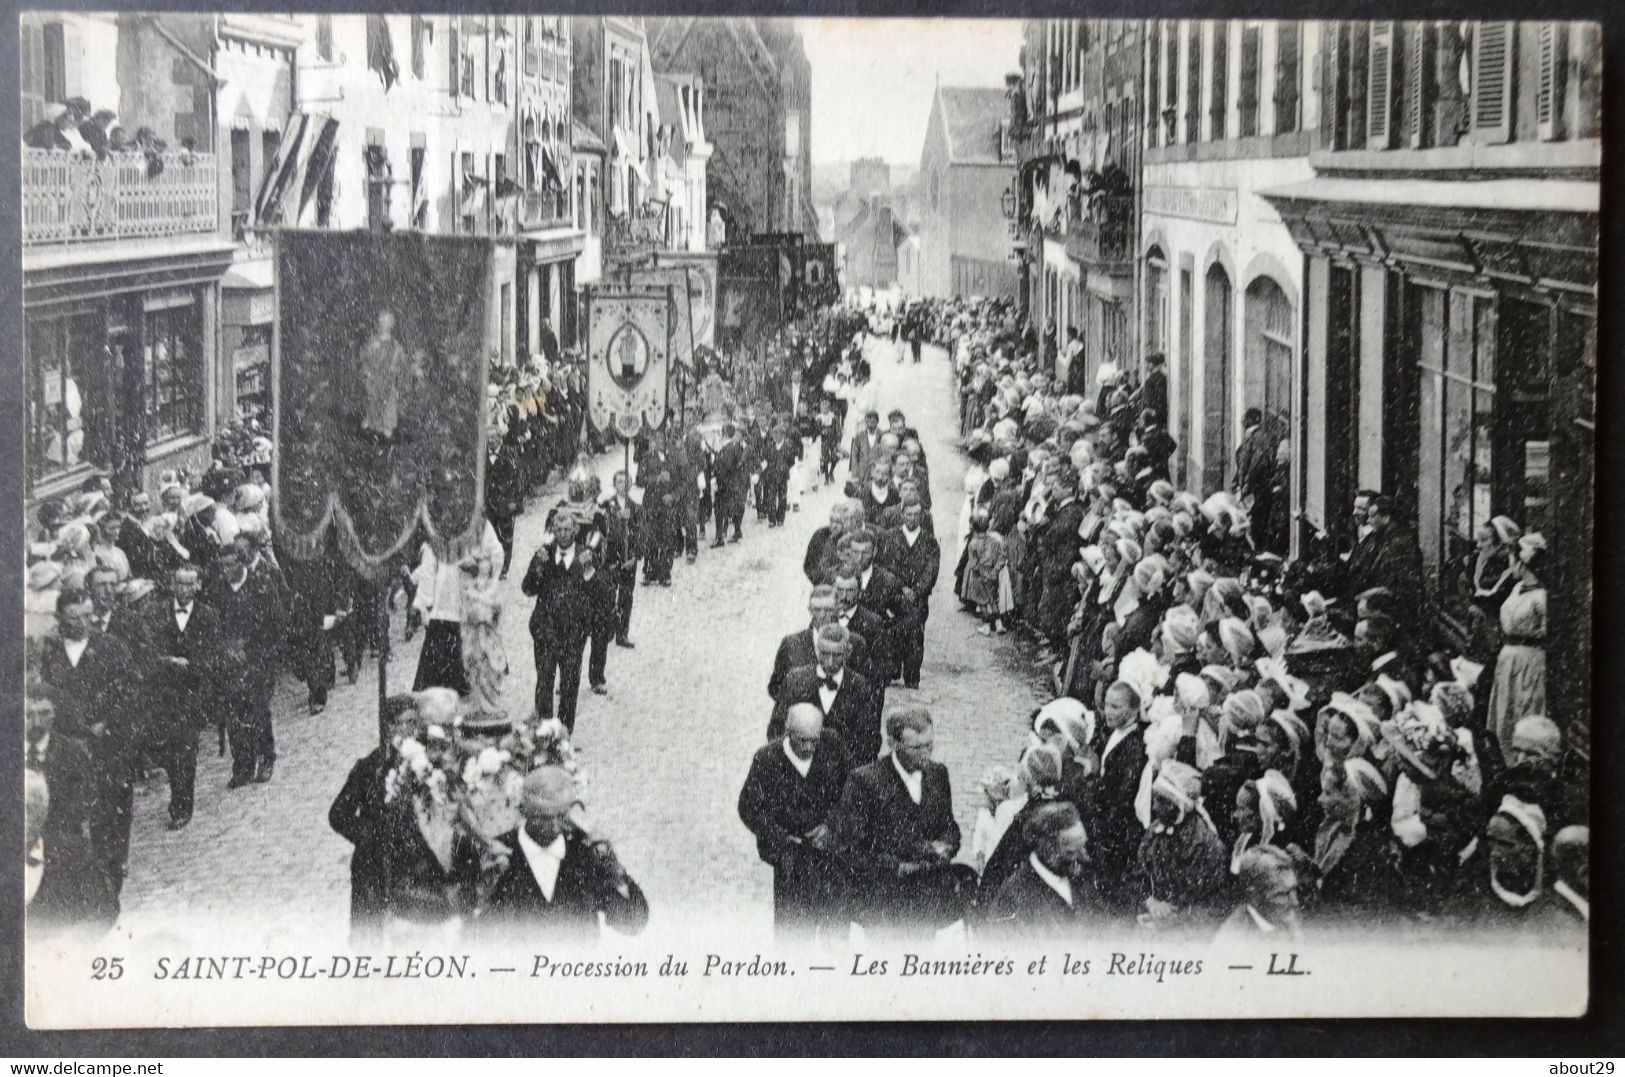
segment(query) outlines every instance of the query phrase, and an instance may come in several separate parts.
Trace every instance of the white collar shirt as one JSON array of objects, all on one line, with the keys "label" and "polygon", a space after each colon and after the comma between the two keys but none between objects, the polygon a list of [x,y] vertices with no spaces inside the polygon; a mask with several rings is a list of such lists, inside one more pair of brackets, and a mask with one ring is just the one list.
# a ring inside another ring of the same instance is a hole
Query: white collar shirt
[{"label": "white collar shirt", "polygon": [[547,901],[552,903],[558,875],[566,852],[566,839],[562,834],[547,846],[539,845],[522,826],[518,832],[519,844],[534,878]]},{"label": "white collar shirt", "polygon": [[813,760],[813,758],[802,759],[792,750],[788,736],[782,741],[784,753],[799,775],[804,779],[808,777]]},{"label": "white collar shirt", "polygon": [[[822,666],[817,666],[817,673],[819,680],[819,693],[822,709],[827,717],[832,708],[844,681],[844,669],[840,672],[832,675],[826,672]],[[832,681],[835,686],[832,690],[827,683]]]},{"label": "white collar shirt", "polygon": [[903,767],[894,751],[891,756],[894,767],[904,784],[910,798],[916,806],[921,804],[923,795],[923,772],[910,772]]},{"label": "white collar shirt", "polygon": [[178,628],[182,631],[186,630],[193,607],[191,603],[184,606],[175,605],[174,609],[174,617]]},{"label": "white collar shirt", "polygon": [[1064,900],[1069,907],[1073,906],[1074,900],[1073,892],[1070,880],[1055,874],[1042,863],[1036,852],[1029,854],[1029,862],[1037,875],[1044,882]]},{"label": "white collar shirt", "polygon": [[574,555],[574,547],[570,546],[562,549],[555,549],[555,560],[556,564],[567,569],[573,567]]},{"label": "white collar shirt", "polygon": [[907,545],[912,548],[917,542],[923,530],[916,528],[912,530],[905,527],[900,530]]},{"label": "white collar shirt", "polygon": [[64,640],[63,645],[71,666],[77,668],[88,645],[88,638],[77,640]]}]

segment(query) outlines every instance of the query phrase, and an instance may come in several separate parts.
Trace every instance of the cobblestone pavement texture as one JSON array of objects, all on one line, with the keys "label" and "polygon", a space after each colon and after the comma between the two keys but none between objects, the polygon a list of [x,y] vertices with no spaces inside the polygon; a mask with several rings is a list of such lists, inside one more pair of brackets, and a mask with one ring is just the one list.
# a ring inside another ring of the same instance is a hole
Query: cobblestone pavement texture
[{"label": "cobblestone pavement texture", "polygon": [[[763,934],[771,925],[771,876],[736,813],[736,796],[770,713],[765,687],[778,639],[805,624],[806,584],[800,572],[802,551],[839,491],[810,488],[783,528],[769,529],[748,513],[744,541],[717,551],[702,547],[697,564],[678,563],[671,588],[639,588],[632,620],[636,650],[611,649],[608,696],[594,696],[584,682],[575,740],[586,772],[588,814],[641,884],[652,906],[651,933],[665,922],[725,914],[742,937]],[[200,758],[195,819],[179,833],[165,829],[166,788],[162,776],[140,787],[121,927],[136,932],[227,926],[247,920],[271,926],[265,943],[342,939],[347,931],[349,845],[327,827],[326,812],[353,762],[376,743],[377,665],[370,657],[358,684],[336,686],[325,714],[307,716],[303,686],[285,674],[275,697],[279,759],[274,782],[228,792],[229,766],[208,735]],[[866,342],[883,412],[900,405],[922,435],[930,464],[935,523],[944,548],[944,567],[931,609],[921,690],[890,689],[886,704],[925,703],[937,718],[937,757],[950,768],[957,816],[968,839],[977,804],[976,780],[990,764],[1013,762],[1031,708],[1045,696],[1030,647],[1014,637],[981,637],[975,619],[959,611],[952,591],[965,461],[958,446],[957,401],[946,355],[928,346],[921,364],[896,363],[896,345],[871,338]],[[542,537],[544,512],[561,494],[556,479],[520,519],[503,623],[511,670],[507,694],[516,709],[528,708],[534,677],[519,577]],[[402,645],[403,614],[394,613],[389,691],[410,689],[422,637]],[[607,481],[623,460],[614,448],[591,464]]]}]

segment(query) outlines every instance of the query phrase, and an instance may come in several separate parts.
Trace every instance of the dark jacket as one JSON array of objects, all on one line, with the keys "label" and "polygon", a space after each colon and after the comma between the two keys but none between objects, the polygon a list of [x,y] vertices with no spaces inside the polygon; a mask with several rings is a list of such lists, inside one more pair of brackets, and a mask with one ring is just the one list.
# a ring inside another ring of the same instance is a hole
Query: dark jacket
[{"label": "dark jacket", "polygon": [[900,863],[924,861],[931,842],[945,842],[950,857],[960,849],[961,833],[953,814],[951,787],[947,767],[935,762],[926,763],[921,776],[921,802],[915,805],[889,754],[857,769],[849,777],[831,821],[837,851],[855,888],[855,914],[860,923],[880,919],[941,919],[948,884],[945,867],[901,879],[897,873]]},{"label": "dark jacket", "polygon": [[382,748],[376,748],[353,765],[340,792],[330,807],[328,818],[330,827],[354,846],[350,864],[351,893],[350,900],[352,927],[360,927],[383,915],[386,905],[383,829],[386,819],[384,800],[385,780],[392,759]]},{"label": "dark jacket", "polygon": [[[838,733],[855,760],[869,761],[879,754],[883,740],[881,726],[881,700],[870,681],[847,666],[843,673],[841,685],[825,718],[826,728]],[[782,737],[787,713],[790,707],[799,703],[811,703],[823,710],[818,669],[810,665],[792,669],[785,677],[771,714],[766,737],[771,741]]]},{"label": "dark jacket", "polygon": [[495,884],[474,926],[476,934],[499,937],[531,932],[549,942],[573,940],[588,941],[597,939],[600,931],[598,914],[603,912],[606,924],[624,934],[639,934],[647,924],[649,909],[644,894],[630,875],[625,878],[626,894],[621,893],[595,863],[586,838],[576,830],[566,832],[566,851],[557,875],[551,902],[545,897],[526,858],[516,828],[497,839],[511,851],[510,864]]},{"label": "dark jacket", "polygon": [[640,560],[645,555],[644,538],[644,515],[642,507],[628,496],[626,509],[622,508],[618,499],[611,497],[602,507],[605,522],[607,546],[606,553],[608,560],[606,568],[618,570],[623,562]]},{"label": "dark jacket", "polygon": [[579,544],[568,568],[557,563],[558,548],[555,543],[549,543],[536,550],[521,584],[522,593],[536,599],[529,623],[532,638],[546,638],[564,641],[585,639],[591,627],[591,599],[582,577]]},{"label": "dark jacket", "polygon": [[[1142,726],[1137,725],[1104,758],[1089,795],[1096,807],[1094,824],[1090,829],[1090,854],[1104,889],[1119,894],[1126,888],[1132,888],[1130,877],[1143,829],[1135,811],[1135,801],[1147,759]],[[1098,758],[1104,751],[1111,731],[1102,725],[1093,747]]]},{"label": "dark jacket", "polygon": [[[143,637],[148,643],[145,683],[149,690],[148,732],[159,740],[171,736],[195,735],[213,715],[222,661],[223,627],[218,614],[200,599],[194,601],[184,632],[177,625],[173,600],[167,598],[153,603]],[[181,667],[167,660],[173,657],[185,658],[188,665]]]},{"label": "dark jacket", "polygon": [[827,820],[840,798],[852,764],[838,735],[826,731],[821,737],[805,779],[786,756],[782,739],[770,742],[756,751],[737,803],[740,819],[756,838],[760,860],[777,867],[801,848],[803,836]]},{"label": "dark jacket", "polygon": [[941,546],[923,521],[919,535],[911,547],[900,528],[887,533],[882,542],[883,558],[889,571],[895,575],[903,585],[913,591],[916,605],[927,602],[936,584],[941,569]]},{"label": "dark jacket", "polygon": [[485,467],[485,506],[487,516],[494,520],[511,519],[523,511],[523,486],[518,458],[515,450],[505,443],[493,457],[488,455]]},{"label": "dark jacket", "polygon": [[1025,855],[1019,864],[990,899],[985,908],[983,923],[986,930],[992,933],[1029,933],[1048,938],[1074,933],[1098,911],[1092,888],[1078,880],[1071,880],[1072,902],[1070,906],[1061,895],[1039,876]]}]

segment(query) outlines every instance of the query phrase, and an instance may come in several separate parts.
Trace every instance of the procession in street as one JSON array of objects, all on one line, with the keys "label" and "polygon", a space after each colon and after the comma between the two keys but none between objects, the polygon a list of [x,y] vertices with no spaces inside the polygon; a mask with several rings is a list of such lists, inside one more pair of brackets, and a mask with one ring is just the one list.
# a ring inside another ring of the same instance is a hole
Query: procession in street
[{"label": "procession in street", "polygon": [[[1490,94],[1486,52],[1526,33],[1573,61],[1541,131],[1484,136],[1482,151],[1594,144],[1588,32],[1568,24],[1027,20],[999,85],[933,89],[916,178],[905,188],[881,159],[858,159],[815,207],[807,48],[790,20],[729,20],[364,15],[219,23],[210,55],[227,72],[247,44],[347,97],[285,100],[275,129],[139,126],[111,111],[77,56],[85,96],[25,81],[28,213],[29,512],[25,577],[28,929],[40,941],[272,926],[353,947],[592,946],[704,924],[830,950],[870,942],[1135,939],[1261,950],[1287,939],[1585,941],[1589,914],[1591,425],[1595,353],[1596,187],[1523,164],[1556,201],[1484,190],[1444,169],[1414,206],[1346,192],[1373,179],[1316,175],[1309,152],[1379,155],[1377,103],[1350,89],[1350,56],[1438,55],[1447,79],[1407,68],[1419,105],[1403,138],[1415,154],[1456,146],[1456,112]],[[30,256],[168,237],[98,235],[106,208],[34,195],[49,162],[134,184],[201,169],[209,199],[233,186],[233,206],[151,280],[115,257],[127,295]],[[768,178],[735,175],[739,152],[695,54],[726,45],[777,71]],[[469,132],[383,132],[386,110],[449,93],[498,133],[477,162]],[[164,49],[151,17],[92,16],[74,42]],[[1232,187],[1197,169],[1206,142],[1236,160]],[[1095,72],[1132,71],[1133,92],[1097,101]],[[1356,140],[1331,89],[1360,95]]]}]

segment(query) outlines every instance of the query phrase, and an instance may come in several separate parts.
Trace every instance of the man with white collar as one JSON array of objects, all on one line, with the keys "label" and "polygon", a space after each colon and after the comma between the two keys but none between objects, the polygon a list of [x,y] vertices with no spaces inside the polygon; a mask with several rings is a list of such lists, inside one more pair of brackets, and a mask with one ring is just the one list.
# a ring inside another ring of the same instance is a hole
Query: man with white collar
[{"label": "man with white collar", "polygon": [[139,637],[145,641],[149,666],[144,682],[153,720],[149,750],[153,761],[166,772],[170,788],[169,828],[184,828],[192,818],[199,733],[216,707],[212,671],[219,667],[218,655],[225,635],[219,613],[198,598],[200,588],[198,568],[185,562],[171,571],[168,599],[150,603],[150,621]]},{"label": "man with white collar", "polygon": [[941,546],[925,525],[924,506],[916,502],[902,506],[901,525],[887,534],[885,562],[902,583],[901,594],[909,613],[897,631],[898,654],[905,688],[919,688],[925,641],[925,627],[929,612],[929,599],[941,571]]},{"label": "man with white collar", "polygon": [[929,710],[917,708],[897,711],[886,717],[886,732],[894,750],[851,773],[831,822],[837,852],[854,883],[853,917],[868,930],[918,936],[927,935],[959,918],[963,911],[958,902],[956,877],[949,863],[960,847],[961,833],[953,814],[950,780],[946,766],[931,760],[935,733]]},{"label": "man with white collar", "polygon": [[855,485],[864,481],[871,475],[870,466],[881,444],[880,418],[878,411],[870,409],[863,417],[863,428],[854,435],[850,444],[848,455],[849,473]]},{"label": "man with white collar", "polygon": [[1272,844],[1250,848],[1242,855],[1238,868],[1238,886],[1242,896],[1240,904],[1220,928],[1214,939],[1214,946],[1249,947],[1286,945],[1296,941],[1298,935],[1299,879],[1292,855]]},{"label": "man with white collar", "polygon": [[817,659],[813,665],[799,667],[787,673],[771,714],[766,736],[772,741],[783,735],[789,710],[799,702],[815,705],[824,716],[827,727],[840,735],[855,760],[873,760],[881,750],[880,699],[870,681],[848,666],[850,633],[837,622],[819,628],[815,643]]},{"label": "man with white collar", "polygon": [[760,859],[773,867],[775,927],[782,934],[816,928],[825,922],[834,893],[829,883],[836,865],[828,856],[832,834],[827,818],[839,799],[850,769],[849,756],[837,733],[824,731],[824,714],[811,703],[798,703],[788,709],[783,739],[771,741],[756,752],[737,804],[740,818],[756,838]]},{"label": "man with white collar", "polygon": [[525,777],[520,806],[524,824],[497,839],[497,844],[510,850],[507,866],[486,900],[475,926],[476,934],[499,939],[529,938],[538,941],[594,941],[601,935],[601,922],[623,935],[639,935],[647,924],[649,908],[643,892],[623,867],[609,842],[595,839],[580,823],[577,779],[560,766],[542,766]]},{"label": "man with white collar", "polygon": [[865,634],[871,647],[872,664],[869,670],[881,688],[898,678],[901,635],[913,613],[913,605],[904,597],[902,581],[890,571],[876,565],[877,534],[871,529],[860,527],[849,531],[839,540],[838,552],[841,562],[840,575],[856,575],[859,585],[857,604],[871,615],[874,632]]},{"label": "man with white collar", "polygon": [[1049,936],[1066,930],[1098,909],[1087,876],[1087,833],[1076,806],[1065,800],[1039,806],[1025,821],[1022,834],[1033,850],[1025,861],[1001,886],[984,914],[987,928],[994,932],[1018,931]]},{"label": "man with white collar", "polygon": [[900,503],[900,495],[891,478],[892,462],[888,459],[877,455],[872,457],[868,472],[869,480],[863,487],[860,496],[865,520],[871,524],[878,523],[883,513],[888,509]]}]

